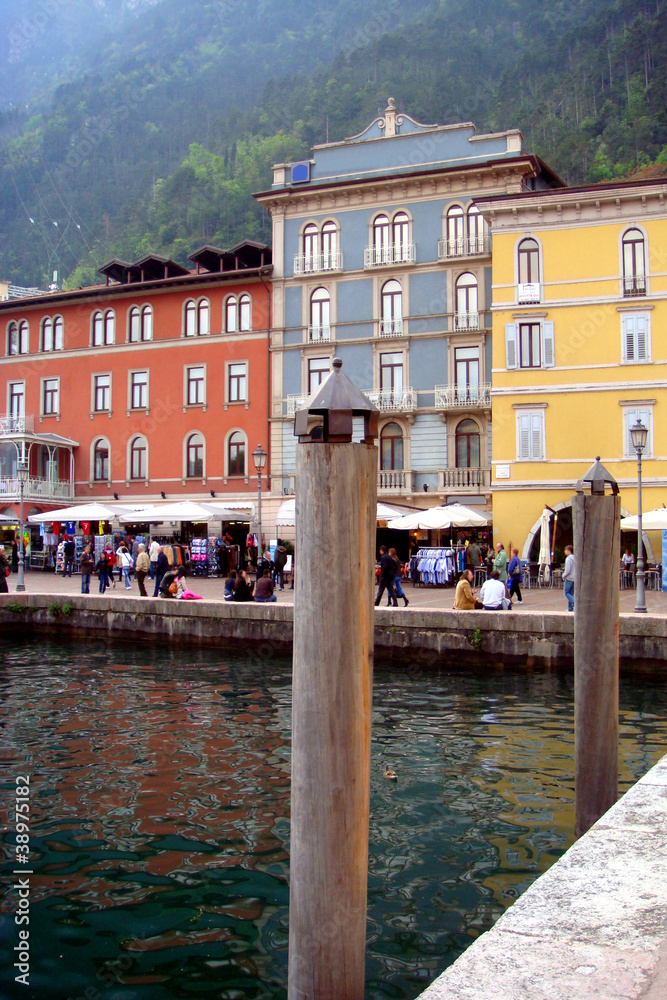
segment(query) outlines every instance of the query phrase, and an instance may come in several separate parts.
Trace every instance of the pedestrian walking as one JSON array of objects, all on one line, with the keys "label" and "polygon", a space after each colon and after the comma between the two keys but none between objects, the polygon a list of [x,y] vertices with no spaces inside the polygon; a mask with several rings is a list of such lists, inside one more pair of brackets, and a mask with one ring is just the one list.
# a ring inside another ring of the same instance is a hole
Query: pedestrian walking
[{"label": "pedestrian walking", "polygon": [[99,579],[99,593],[104,594],[107,588],[109,580],[109,574],[112,573],[112,568],[109,563],[107,555],[104,550],[101,554],[95,567],[95,571],[98,575]]},{"label": "pedestrian walking", "polygon": [[84,548],[80,557],[80,561],[79,565],[81,576],[81,594],[90,594],[90,582],[94,564],[93,557],[91,553],[91,545],[87,544]]},{"label": "pedestrian walking", "polygon": [[149,556],[143,543],[139,543],[135,569],[140,596],[148,596],[145,586],[145,579],[150,569],[150,561]]},{"label": "pedestrian walking", "polygon": [[507,580],[507,556],[504,550],[503,544],[499,542],[496,547],[496,555],[493,562],[493,570],[497,571],[499,575],[499,578],[504,584]]},{"label": "pedestrian walking", "polygon": [[158,542],[154,539],[150,542],[149,554],[149,571],[150,579],[154,581],[157,566],[157,562],[160,546]]},{"label": "pedestrian walking", "polygon": [[565,565],[562,578],[564,594],[568,603],[568,612],[574,612],[574,587],[575,565],[575,560],[572,545],[567,545],[564,550],[566,556]]},{"label": "pedestrian walking", "polygon": [[169,570],[169,563],[166,555],[160,545],[156,564],[155,585],[153,597],[157,598],[159,595],[161,583],[164,576]]},{"label": "pedestrian walking", "polygon": [[510,586],[509,587],[509,593],[510,601],[514,593],[517,597],[517,604],[523,604],[520,586],[522,575],[522,567],[517,548],[511,549],[512,557],[509,563],[508,570]]},{"label": "pedestrian walking", "polygon": [[75,552],[75,548],[76,548],[74,539],[65,536],[63,551],[64,558],[63,577],[66,576],[72,577],[72,571],[74,566]]},{"label": "pedestrian walking", "polygon": [[391,598],[392,606],[397,607],[397,597],[394,585],[395,569],[395,564],[393,559],[388,552],[386,546],[382,545],[380,548],[380,578],[378,592],[375,601],[376,608],[380,603],[383,594],[386,588]]},{"label": "pedestrian walking", "polygon": [[130,575],[130,570],[132,566],[132,557],[127,548],[123,545],[120,549],[120,560],[119,562],[123,580],[124,580],[125,589],[130,590],[131,588]]},{"label": "pedestrian walking", "polygon": [[10,570],[10,566],[5,554],[5,549],[3,545],[0,545],[0,593],[8,593],[8,587],[7,580]]},{"label": "pedestrian walking", "polygon": [[274,561],[274,567],[273,580],[275,586],[279,581],[280,590],[284,590],[284,570],[287,560],[287,549],[282,545],[278,545],[275,552]]},{"label": "pedestrian walking", "polygon": [[[396,550],[392,547],[388,551],[389,556],[394,560],[395,570],[393,581],[395,591],[397,598],[403,598],[405,607],[409,606],[409,601],[402,588],[401,565],[400,561],[397,556]],[[390,596],[388,591],[387,602],[387,606],[390,606]]]}]

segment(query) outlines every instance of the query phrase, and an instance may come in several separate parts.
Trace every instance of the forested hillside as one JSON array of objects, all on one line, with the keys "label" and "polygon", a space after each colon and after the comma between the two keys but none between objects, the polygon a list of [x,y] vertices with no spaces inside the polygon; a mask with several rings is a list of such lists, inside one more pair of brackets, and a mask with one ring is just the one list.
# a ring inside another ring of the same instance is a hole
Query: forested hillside
[{"label": "forested hillside", "polygon": [[27,111],[12,108],[3,117],[0,139],[0,275],[24,284],[44,283],[56,266],[72,286],[95,280],[95,268],[111,256],[131,258],[151,249],[184,261],[188,251],[204,241],[226,246],[245,236],[270,240],[270,222],[250,194],[269,185],[271,163],[304,155],[312,144],[359,132],[393,95],[399,108],[428,123],[473,120],[481,130],[520,127],[525,135],[524,148],[539,154],[569,182],[595,181],[667,169],[667,22],[663,0],[412,0],[408,5],[395,0],[192,0],[188,5],[160,0],[146,3],[108,37],[90,65]]}]

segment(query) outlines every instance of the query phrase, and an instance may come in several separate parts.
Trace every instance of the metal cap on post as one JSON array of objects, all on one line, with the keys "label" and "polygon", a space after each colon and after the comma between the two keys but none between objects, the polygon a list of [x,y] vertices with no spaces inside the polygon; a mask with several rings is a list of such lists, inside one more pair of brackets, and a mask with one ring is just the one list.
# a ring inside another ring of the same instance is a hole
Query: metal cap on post
[{"label": "metal cap on post", "polygon": [[[600,456],[597,456],[595,462],[579,481],[579,484],[590,484],[591,495],[604,495],[605,491],[605,485],[609,485],[613,495],[617,495],[619,491],[618,485],[616,480],[600,461]],[[583,489],[578,488],[576,492],[583,492]]]},{"label": "metal cap on post", "polygon": [[[295,413],[294,432],[302,441],[319,440],[326,442],[352,442],[354,417],[362,417],[364,421],[364,443],[374,444],[378,434],[379,410],[364,394],[342,371],[342,360],[334,357],[332,371],[309,398],[305,406]],[[322,438],[312,438],[308,428],[310,416],[322,416]]]}]

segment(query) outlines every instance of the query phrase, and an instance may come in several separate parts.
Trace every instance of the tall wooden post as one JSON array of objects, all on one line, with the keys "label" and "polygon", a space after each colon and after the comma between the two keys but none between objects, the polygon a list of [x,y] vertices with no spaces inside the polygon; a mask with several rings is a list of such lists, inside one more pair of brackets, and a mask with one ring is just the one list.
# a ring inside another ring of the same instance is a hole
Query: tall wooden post
[{"label": "tall wooden post", "polygon": [[[365,959],[374,607],[375,529],[377,513],[377,452],[368,423],[365,443],[351,443],[352,409],[349,413],[349,434],[334,435],[334,424],[340,429],[340,417],[313,405],[296,415],[296,431],[303,439],[297,447],[296,560],[292,710],[292,764],[288,1000],[363,1000]],[[315,442],[305,432],[309,414],[324,413],[324,440]],[[338,361],[330,379],[344,378],[350,392],[359,393],[340,372]]]},{"label": "tall wooden post", "polygon": [[616,492],[604,496],[604,482],[615,483],[598,460],[584,479],[592,484],[592,495],[579,494],[573,497],[575,572],[574,652],[575,690],[575,837],[581,836],[616,802],[618,791],[618,717],[620,498]]}]

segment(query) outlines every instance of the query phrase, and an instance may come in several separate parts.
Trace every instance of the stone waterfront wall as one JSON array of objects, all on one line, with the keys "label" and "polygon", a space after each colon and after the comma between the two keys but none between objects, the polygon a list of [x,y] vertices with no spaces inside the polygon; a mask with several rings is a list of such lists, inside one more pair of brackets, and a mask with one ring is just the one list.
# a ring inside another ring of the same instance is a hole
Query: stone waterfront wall
[{"label": "stone waterfront wall", "polygon": [[[275,604],[229,604],[222,601],[181,602],[150,598],[15,594],[0,595],[0,625],[3,631],[23,634],[37,626],[42,634],[83,635],[125,639],[148,637],[173,645],[177,643],[224,648],[244,648],[266,645],[266,653],[290,654],[292,648],[293,606]],[[435,610],[378,609],[375,613],[375,657],[422,669],[443,665],[464,667],[514,665],[527,668],[573,668],[573,616],[565,612],[478,613]],[[623,669],[660,672],[667,663],[667,617],[620,615],[620,653]]]}]

